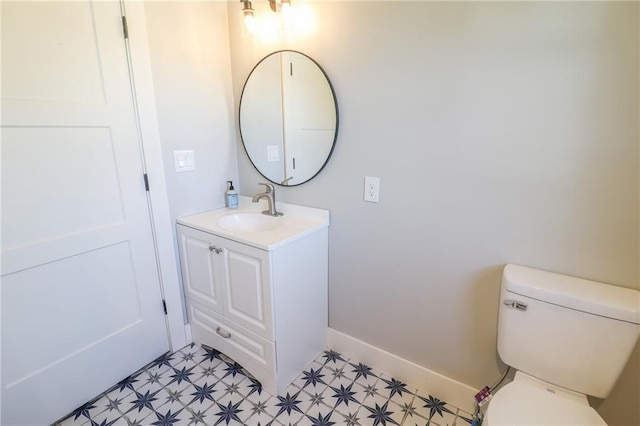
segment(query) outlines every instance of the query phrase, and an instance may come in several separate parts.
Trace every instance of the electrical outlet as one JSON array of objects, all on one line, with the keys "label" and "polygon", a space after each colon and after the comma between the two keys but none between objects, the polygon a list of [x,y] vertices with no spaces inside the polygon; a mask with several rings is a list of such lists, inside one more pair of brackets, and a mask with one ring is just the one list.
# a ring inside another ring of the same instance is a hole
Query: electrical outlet
[{"label": "electrical outlet", "polygon": [[380,178],[374,177],[365,176],[364,183],[364,200],[370,202],[375,202],[375,203],[379,202],[379,198]]}]

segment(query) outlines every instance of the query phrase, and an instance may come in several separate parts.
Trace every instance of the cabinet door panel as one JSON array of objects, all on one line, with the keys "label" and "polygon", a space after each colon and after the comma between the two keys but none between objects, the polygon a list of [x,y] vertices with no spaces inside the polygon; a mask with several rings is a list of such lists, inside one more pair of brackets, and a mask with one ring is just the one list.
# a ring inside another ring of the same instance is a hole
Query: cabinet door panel
[{"label": "cabinet door panel", "polygon": [[273,340],[272,323],[271,290],[268,252],[230,241],[225,241],[225,261],[226,267],[224,271],[225,311],[225,316],[229,319],[263,337]]},{"label": "cabinet door panel", "polygon": [[184,288],[186,296],[217,312],[222,312],[222,287],[217,274],[218,267],[215,262],[219,262],[218,255],[209,249],[213,244],[214,237],[182,226],[178,226]]}]

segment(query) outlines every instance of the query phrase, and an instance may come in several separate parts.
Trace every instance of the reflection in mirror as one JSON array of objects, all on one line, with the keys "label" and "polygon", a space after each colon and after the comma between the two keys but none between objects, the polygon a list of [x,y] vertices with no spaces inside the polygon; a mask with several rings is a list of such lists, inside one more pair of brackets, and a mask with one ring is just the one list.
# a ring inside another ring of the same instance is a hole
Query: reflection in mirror
[{"label": "reflection in mirror", "polygon": [[303,54],[293,51],[279,51],[269,55],[259,62],[250,74],[245,84],[240,102],[240,132],[244,147],[254,167],[268,180],[281,185],[298,185],[308,181],[320,172],[327,162],[335,144],[338,122],[336,101],[332,86],[324,72],[315,61]]}]

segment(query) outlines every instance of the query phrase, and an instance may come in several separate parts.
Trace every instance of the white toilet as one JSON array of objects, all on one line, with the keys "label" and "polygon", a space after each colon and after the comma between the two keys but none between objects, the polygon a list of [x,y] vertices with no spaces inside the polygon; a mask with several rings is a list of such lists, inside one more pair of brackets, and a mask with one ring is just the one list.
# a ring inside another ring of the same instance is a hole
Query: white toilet
[{"label": "white toilet", "polygon": [[503,270],[498,329],[498,353],[506,364],[517,370],[513,381],[498,390],[489,403],[483,426],[548,425],[607,425],[588,403],[586,395],[604,398],[610,393],[629,357],[640,334],[640,292],[633,290],[514,265],[507,265]]}]

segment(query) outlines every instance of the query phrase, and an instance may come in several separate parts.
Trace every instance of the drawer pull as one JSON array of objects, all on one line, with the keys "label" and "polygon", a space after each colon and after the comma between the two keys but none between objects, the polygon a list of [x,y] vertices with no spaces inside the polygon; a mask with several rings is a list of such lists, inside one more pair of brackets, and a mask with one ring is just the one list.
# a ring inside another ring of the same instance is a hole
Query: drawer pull
[{"label": "drawer pull", "polygon": [[212,245],[209,245],[209,250],[211,251],[215,251],[216,254],[220,254],[223,250],[222,248],[218,248]]},{"label": "drawer pull", "polygon": [[217,334],[226,339],[230,338],[231,337],[231,333],[227,332],[226,333],[221,330],[221,327],[217,327],[216,332]]}]

